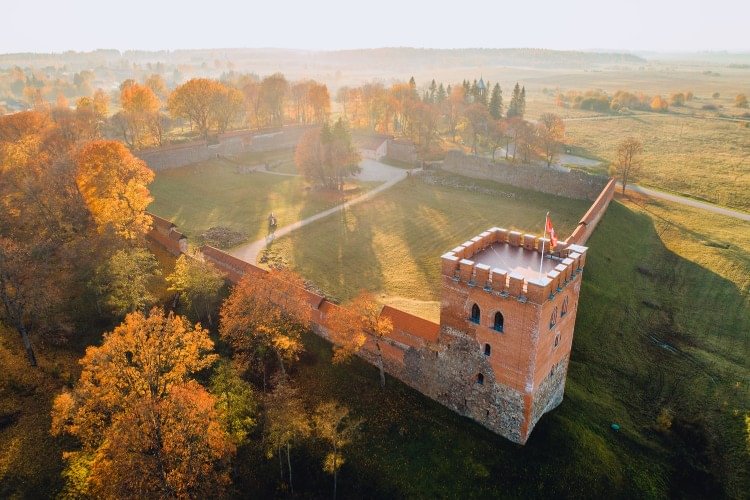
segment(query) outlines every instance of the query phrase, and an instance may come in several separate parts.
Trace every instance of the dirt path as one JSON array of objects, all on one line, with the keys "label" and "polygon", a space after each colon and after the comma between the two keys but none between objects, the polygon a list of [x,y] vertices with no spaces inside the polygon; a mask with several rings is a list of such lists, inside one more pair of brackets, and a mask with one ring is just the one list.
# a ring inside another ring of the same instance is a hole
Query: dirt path
[{"label": "dirt path", "polygon": [[[628,185],[627,190],[629,190],[655,198],[667,200],[680,204],[739,219],[745,221],[750,222],[750,214],[738,211],[685,197],[664,192],[635,185]],[[622,184],[618,182],[618,190],[622,188]]]},{"label": "dirt path", "polygon": [[[401,181],[407,178],[410,171],[390,166],[373,160],[365,159],[360,164],[362,172],[355,177],[363,181],[385,181],[384,183],[365,193],[346,202],[276,230],[273,239],[280,238],[302,227],[359,203],[365,201],[390,188]],[[256,263],[259,255],[268,244],[265,238],[236,247],[228,251],[228,253],[244,261],[252,264]],[[412,173],[419,169],[413,169]]]}]

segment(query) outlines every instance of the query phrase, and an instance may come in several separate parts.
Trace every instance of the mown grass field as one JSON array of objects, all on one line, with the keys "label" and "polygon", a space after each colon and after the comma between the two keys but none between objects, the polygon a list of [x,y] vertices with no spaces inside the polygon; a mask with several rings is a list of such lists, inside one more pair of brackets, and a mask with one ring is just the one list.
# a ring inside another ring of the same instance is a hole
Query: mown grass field
[{"label": "mown grass field", "polygon": [[669,114],[648,114],[650,115],[566,122],[566,142],[577,146],[586,154],[612,161],[617,144],[624,136],[633,135],[642,139],[644,148],[642,173],[636,181],[642,184],[683,193],[719,204],[748,211],[750,207],[750,128],[741,127],[738,123],[711,119],[694,118]]},{"label": "mown grass field", "polygon": [[485,194],[455,188],[430,185],[419,180],[405,181],[370,200],[339,214],[328,217],[274,242],[271,251],[272,255],[291,266],[331,296],[345,301],[364,289],[378,294],[384,302],[403,308],[421,316],[437,320],[439,315],[440,255],[494,225],[536,234],[542,232],[546,213],[551,210],[551,216],[560,235],[568,235],[591,204],[586,201],[561,198],[490,182],[456,177],[462,183],[492,189],[495,194]]},{"label": "mown grass field", "polygon": [[150,211],[175,223],[193,244],[200,244],[200,235],[210,228],[220,226],[244,233],[250,241],[265,237],[267,230],[268,215],[273,211],[280,227],[339,204],[362,189],[367,189],[373,183],[351,183],[349,191],[345,195],[335,192],[311,190],[303,178],[277,175],[261,172],[239,173],[239,167],[234,161],[243,165],[253,166],[268,161],[276,172],[295,173],[292,162],[290,167],[291,150],[266,154],[240,157],[233,161],[215,160],[159,172],[150,187],[154,202],[149,206]]}]

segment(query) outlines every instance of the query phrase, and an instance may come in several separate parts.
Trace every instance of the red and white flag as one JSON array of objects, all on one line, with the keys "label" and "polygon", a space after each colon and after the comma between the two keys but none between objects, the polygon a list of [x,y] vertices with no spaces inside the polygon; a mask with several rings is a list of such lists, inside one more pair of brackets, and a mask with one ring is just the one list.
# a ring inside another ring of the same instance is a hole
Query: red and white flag
[{"label": "red and white flag", "polygon": [[549,236],[551,249],[555,248],[557,244],[557,238],[550,218],[549,213],[547,213],[546,220],[546,224],[545,229]]}]

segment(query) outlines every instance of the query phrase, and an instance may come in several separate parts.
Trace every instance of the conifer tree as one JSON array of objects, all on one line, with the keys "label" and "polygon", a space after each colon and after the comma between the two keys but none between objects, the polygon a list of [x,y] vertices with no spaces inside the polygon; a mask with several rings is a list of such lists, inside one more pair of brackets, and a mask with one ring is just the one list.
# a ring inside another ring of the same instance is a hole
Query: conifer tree
[{"label": "conifer tree", "polygon": [[491,116],[496,120],[502,118],[502,92],[501,88],[497,82],[492,91],[491,98],[489,104],[489,111]]},{"label": "conifer tree", "polygon": [[519,97],[517,108],[518,113],[517,113],[522,119],[526,111],[525,110],[526,103],[525,100],[525,86],[520,89],[522,90],[521,91]]},{"label": "conifer tree", "polygon": [[429,102],[431,103],[435,103],[436,96],[437,90],[437,85],[435,79],[432,79],[429,89]]},{"label": "conifer tree", "polygon": [[441,103],[445,101],[448,95],[442,83],[440,83],[436,92],[435,101],[437,103]]},{"label": "conifer tree", "polygon": [[506,116],[509,118],[514,117],[520,115],[519,110],[521,95],[521,89],[518,83],[516,83],[513,92],[508,110]]}]

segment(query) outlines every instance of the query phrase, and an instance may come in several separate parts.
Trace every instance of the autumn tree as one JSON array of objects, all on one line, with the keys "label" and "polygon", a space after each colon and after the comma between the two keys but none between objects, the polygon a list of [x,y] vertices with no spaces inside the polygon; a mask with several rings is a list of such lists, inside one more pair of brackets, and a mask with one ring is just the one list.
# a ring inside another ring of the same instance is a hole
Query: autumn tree
[{"label": "autumn tree", "polygon": [[105,335],[101,346],[88,348],[80,363],[82,367],[81,377],[71,391],[66,391],[55,398],[52,413],[52,435],[70,434],[80,441],[82,449],[71,455],[86,454],[93,457],[84,478],[93,497],[128,498],[161,497],[220,497],[230,481],[228,466],[235,449],[221,422],[214,397],[192,378],[196,373],[211,366],[216,359],[208,332],[199,326],[194,327],[183,318],[154,309],[147,318],[140,312],[129,314],[121,325]]},{"label": "autumn tree", "polygon": [[257,424],[259,400],[251,385],[244,381],[234,367],[228,362],[222,362],[216,368],[210,382],[210,392],[216,399],[216,409],[230,438],[235,445],[239,446],[245,443],[249,434]]},{"label": "autumn tree", "polygon": [[472,104],[465,110],[463,118],[461,122],[461,130],[471,145],[472,153],[477,154],[477,147],[480,137],[487,135],[489,128],[491,118],[485,106],[481,104]]},{"label": "autumn tree", "polygon": [[516,151],[521,155],[521,159],[523,163],[529,163],[534,157],[539,148],[539,138],[537,132],[537,128],[533,125],[525,120],[521,120],[516,129],[514,160]]},{"label": "autumn tree", "polygon": [[376,347],[377,364],[379,369],[381,389],[385,387],[385,376],[382,347],[382,343],[393,331],[392,320],[380,314],[382,307],[370,293],[362,292],[347,305],[334,308],[327,319],[327,324],[334,347],[334,362],[344,362],[364,346],[368,336],[372,338]]},{"label": "autumn tree", "polygon": [[121,119],[115,121],[120,125],[124,140],[132,147],[139,149],[154,142],[151,132],[153,131],[152,121],[159,119],[160,100],[150,87],[136,83],[132,83],[122,89],[120,96],[121,110]]},{"label": "autumn tree", "polygon": [[152,200],[147,186],[154,179],[154,174],[143,161],[133,156],[122,143],[115,141],[106,141],[102,140],[88,143],[82,147],[76,156],[76,184],[100,231],[111,229],[119,236],[129,240],[139,238],[151,228],[151,218],[145,211]]},{"label": "autumn tree", "polygon": [[283,480],[283,470],[281,460],[283,450],[285,451],[288,471],[288,481],[290,492],[294,493],[293,486],[291,460],[291,450],[296,441],[307,437],[311,434],[310,418],[304,407],[297,389],[292,385],[290,380],[284,375],[274,377],[274,390],[266,396],[265,403],[267,420],[265,430],[266,438],[268,443],[267,455],[270,460],[276,454],[279,458],[280,473]]},{"label": "autumn tree", "polygon": [[231,92],[231,97],[227,94],[228,90],[226,86],[215,80],[203,78],[194,78],[176,88],[169,97],[167,107],[171,115],[175,118],[183,118],[188,120],[206,140],[211,127],[221,121],[216,108],[227,102],[220,96],[227,95],[227,99],[237,99],[237,94]]},{"label": "autumn tree", "polygon": [[334,479],[333,498],[337,498],[337,473],[345,461],[343,454],[343,448],[349,445],[355,439],[363,420],[352,418],[349,413],[349,409],[334,402],[328,402],[318,405],[313,416],[314,429],[317,436],[328,443],[331,450],[326,454],[323,465],[324,471],[332,474]]},{"label": "autumn tree", "polygon": [[347,125],[340,117],[331,128],[326,122],[321,129],[314,129],[306,132],[300,140],[295,151],[295,162],[307,179],[328,188],[343,190],[344,179],[359,172],[360,155],[354,145]]},{"label": "autumn tree", "polygon": [[161,75],[157,74],[152,74],[144,80],[144,85],[150,89],[160,100],[165,100],[168,96],[168,89],[166,83],[164,79]]},{"label": "autumn tree", "polygon": [[224,133],[228,128],[242,112],[244,105],[244,95],[238,90],[231,87],[221,86],[224,88],[218,88],[214,96],[213,109],[213,115],[218,133]]},{"label": "autumn tree", "polygon": [[443,112],[446,121],[447,127],[453,141],[455,142],[459,124],[465,108],[465,92],[463,87],[457,86],[452,88],[446,101],[444,101],[443,108]]},{"label": "autumn tree", "polygon": [[651,110],[661,112],[667,110],[669,106],[668,102],[662,97],[659,95],[657,95],[652,98],[650,102],[650,106]]},{"label": "autumn tree", "polygon": [[543,113],[539,118],[536,129],[537,144],[549,168],[558,153],[564,139],[565,127],[563,120],[558,115],[551,113]]},{"label": "autumn tree", "polygon": [[211,263],[197,255],[192,257],[182,254],[176,261],[174,270],[166,279],[170,285],[169,290],[178,294],[179,298],[196,321],[204,318],[213,326],[213,311],[217,308],[220,301],[220,293],[225,281],[224,274]]},{"label": "autumn tree", "polygon": [[102,303],[116,315],[121,317],[128,313],[138,311],[145,312],[147,308],[154,304],[156,300],[151,291],[157,278],[161,276],[156,259],[152,253],[142,248],[125,248],[118,250],[107,260],[97,268],[92,282],[97,298],[98,307]]},{"label": "autumn tree", "polygon": [[738,94],[735,98],[734,103],[736,108],[748,108],[748,100],[745,94]]},{"label": "autumn tree", "polygon": [[506,152],[506,159],[507,157],[507,152],[509,137],[507,126],[507,123],[503,120],[491,120],[488,126],[488,130],[487,139],[490,145],[492,153],[492,160],[495,161],[496,150],[502,146],[505,146]]},{"label": "autumn tree", "polygon": [[268,361],[271,356],[275,357],[284,373],[288,364],[297,360],[303,349],[301,334],[309,327],[311,311],[307,301],[308,295],[304,287],[304,281],[296,274],[288,270],[272,270],[267,273],[247,275],[235,286],[221,308],[219,334],[232,348],[235,361],[244,369],[255,369],[262,373],[265,388]]},{"label": "autumn tree", "polygon": [[632,177],[637,176],[640,171],[642,166],[640,156],[643,151],[643,143],[638,139],[632,136],[626,138],[619,143],[616,150],[616,157],[613,165],[615,174],[619,176],[622,187],[622,192],[624,193],[628,182]]},{"label": "autumn tree", "polygon": [[685,99],[685,94],[681,92],[676,92],[678,93],[672,93],[670,96],[669,100],[669,104],[672,106],[679,107],[684,105],[686,98]]},{"label": "autumn tree", "polygon": [[277,73],[263,78],[260,84],[259,95],[260,101],[268,117],[268,123],[272,125],[279,126],[283,125],[284,107],[288,92],[289,86],[288,82],[282,73]]},{"label": "autumn tree", "polygon": [[[0,211],[3,215],[0,219],[0,318],[18,332],[32,367],[36,364],[31,335],[35,333],[57,336],[71,334],[70,319],[71,303],[83,295],[85,287],[79,277],[91,271],[90,264],[96,261],[97,239],[92,237],[93,222],[76,183],[75,167],[69,153],[88,132],[81,131],[73,110],[62,110],[58,113],[22,112],[0,117]],[[56,122],[55,118],[65,119],[64,127]]]}]

